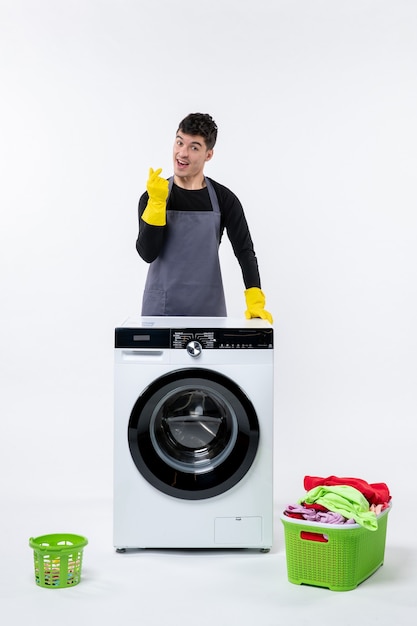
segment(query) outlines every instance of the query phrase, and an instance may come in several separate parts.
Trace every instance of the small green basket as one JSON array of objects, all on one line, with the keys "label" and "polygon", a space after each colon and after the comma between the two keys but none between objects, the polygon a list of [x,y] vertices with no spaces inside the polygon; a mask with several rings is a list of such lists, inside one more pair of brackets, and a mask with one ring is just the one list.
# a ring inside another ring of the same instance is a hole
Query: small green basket
[{"label": "small green basket", "polygon": [[347,591],[355,588],[378,569],[384,562],[386,536],[389,507],[378,516],[378,527],[377,531],[371,531],[357,524],[349,524],[337,525],[312,522],[307,522],[282,515],[281,520],[284,526],[288,581],[295,584],[303,584],[324,587],[334,591]]},{"label": "small green basket", "polygon": [[83,548],[88,544],[88,540],[83,536],[72,534],[49,534],[29,539],[29,545],[34,551],[35,581],[38,586],[51,589],[72,587],[80,583],[83,555]]}]

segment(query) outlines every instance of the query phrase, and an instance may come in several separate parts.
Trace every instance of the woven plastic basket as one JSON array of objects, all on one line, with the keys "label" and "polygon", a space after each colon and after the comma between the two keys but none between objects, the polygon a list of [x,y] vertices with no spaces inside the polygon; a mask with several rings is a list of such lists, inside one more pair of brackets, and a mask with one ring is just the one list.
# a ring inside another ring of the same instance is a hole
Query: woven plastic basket
[{"label": "woven plastic basket", "polygon": [[281,515],[281,520],[284,526],[288,580],[295,584],[304,584],[325,587],[335,591],[345,591],[353,589],[370,576],[383,564],[384,558],[388,513],[391,508],[387,508],[378,517],[378,528],[375,532],[368,530],[357,524],[347,524],[339,525],[315,523],[311,523]]},{"label": "woven plastic basket", "polygon": [[29,545],[34,551],[34,557],[35,579],[37,585],[46,588],[66,588],[75,586],[80,582],[83,556],[83,548],[87,545],[88,541],[85,537],[79,535],[69,534],[50,534],[29,539]]}]

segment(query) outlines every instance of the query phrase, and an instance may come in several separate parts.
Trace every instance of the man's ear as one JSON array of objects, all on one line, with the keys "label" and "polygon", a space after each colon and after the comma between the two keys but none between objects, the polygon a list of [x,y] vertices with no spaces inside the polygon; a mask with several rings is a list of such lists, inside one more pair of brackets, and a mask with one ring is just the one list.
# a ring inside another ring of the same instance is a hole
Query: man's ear
[{"label": "man's ear", "polygon": [[213,149],[209,150],[207,152],[205,161],[209,161],[213,157],[214,151]]}]

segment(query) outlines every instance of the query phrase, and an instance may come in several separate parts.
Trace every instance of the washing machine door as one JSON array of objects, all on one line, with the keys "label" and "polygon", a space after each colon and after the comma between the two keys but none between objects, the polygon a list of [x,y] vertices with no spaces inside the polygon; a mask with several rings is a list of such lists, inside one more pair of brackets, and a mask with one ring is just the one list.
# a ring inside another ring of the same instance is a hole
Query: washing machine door
[{"label": "washing machine door", "polygon": [[146,480],[163,493],[179,498],[193,500],[209,498],[229,490],[240,481],[249,469],[255,458],[259,440],[259,422],[253,405],[241,388],[232,380],[217,372],[198,368],[188,368],[171,372],[155,380],[138,398],[131,413],[128,430],[128,438],[131,455],[137,468]]}]

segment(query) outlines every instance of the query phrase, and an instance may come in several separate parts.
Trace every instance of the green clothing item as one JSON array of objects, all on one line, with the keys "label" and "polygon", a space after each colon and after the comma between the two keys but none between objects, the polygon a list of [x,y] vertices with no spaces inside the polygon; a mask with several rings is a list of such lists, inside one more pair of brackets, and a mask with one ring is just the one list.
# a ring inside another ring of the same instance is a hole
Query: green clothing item
[{"label": "green clothing item", "polygon": [[323,506],[330,511],[338,513],[349,519],[354,519],[356,523],[371,531],[376,531],[378,528],[378,523],[376,515],[373,511],[370,511],[369,503],[360,491],[355,488],[348,485],[337,485],[333,486],[318,486],[308,491],[306,495],[298,501],[300,504],[305,503],[313,504],[316,503]]}]

